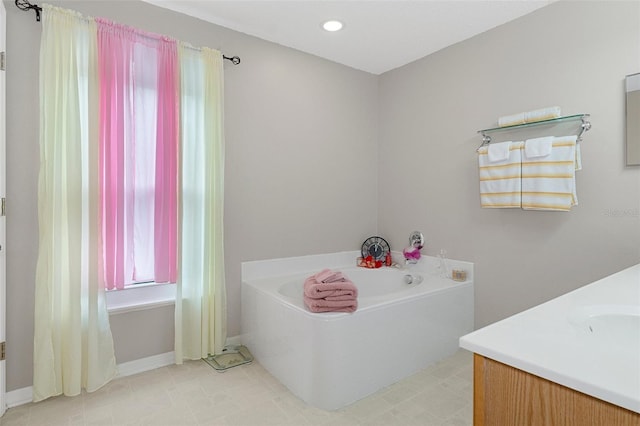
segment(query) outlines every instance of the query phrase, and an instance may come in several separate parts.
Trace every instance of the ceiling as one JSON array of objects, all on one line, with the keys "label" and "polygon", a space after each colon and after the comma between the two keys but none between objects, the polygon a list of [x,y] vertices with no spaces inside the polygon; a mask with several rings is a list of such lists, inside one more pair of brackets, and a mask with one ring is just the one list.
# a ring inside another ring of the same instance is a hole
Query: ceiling
[{"label": "ceiling", "polygon": [[[380,74],[401,66],[548,5],[556,0],[351,0],[344,1],[320,0],[257,1],[241,0],[228,1],[210,0],[144,0],[149,3],[208,21],[218,25],[312,54],[354,68],[374,74]],[[322,23],[331,18],[344,22],[343,30],[333,33],[322,30]]]}]

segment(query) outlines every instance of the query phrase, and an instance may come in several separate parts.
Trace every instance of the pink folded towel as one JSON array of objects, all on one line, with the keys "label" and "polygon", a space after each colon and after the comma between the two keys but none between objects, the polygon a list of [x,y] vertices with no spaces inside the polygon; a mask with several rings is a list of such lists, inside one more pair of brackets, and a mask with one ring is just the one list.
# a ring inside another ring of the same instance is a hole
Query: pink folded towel
[{"label": "pink folded towel", "polygon": [[345,297],[354,299],[357,297],[358,293],[357,287],[350,281],[346,279],[343,281],[332,282],[328,283],[318,282],[313,275],[304,281],[304,296],[315,299],[333,298],[331,300],[345,300]]},{"label": "pink folded towel", "polygon": [[348,312],[350,313],[356,311],[357,307],[357,300],[354,298],[350,300],[344,300],[340,301],[336,300],[316,299],[310,298],[305,295],[304,300],[305,305],[310,311],[315,313],[328,312]]},{"label": "pink folded towel", "polygon": [[320,272],[314,275],[315,280],[320,283],[328,283],[340,281],[344,281],[346,280],[344,276],[341,272],[337,271],[333,271],[329,269],[325,269]]}]

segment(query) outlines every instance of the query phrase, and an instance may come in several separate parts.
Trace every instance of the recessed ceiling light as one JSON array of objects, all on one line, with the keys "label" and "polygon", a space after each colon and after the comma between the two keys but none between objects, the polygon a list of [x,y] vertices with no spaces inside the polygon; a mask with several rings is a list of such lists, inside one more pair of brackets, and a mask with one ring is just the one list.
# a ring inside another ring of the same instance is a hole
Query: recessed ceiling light
[{"label": "recessed ceiling light", "polygon": [[343,27],[343,23],[339,21],[335,20],[328,20],[330,21],[326,21],[323,25],[323,27],[326,31],[333,32],[341,30]]}]

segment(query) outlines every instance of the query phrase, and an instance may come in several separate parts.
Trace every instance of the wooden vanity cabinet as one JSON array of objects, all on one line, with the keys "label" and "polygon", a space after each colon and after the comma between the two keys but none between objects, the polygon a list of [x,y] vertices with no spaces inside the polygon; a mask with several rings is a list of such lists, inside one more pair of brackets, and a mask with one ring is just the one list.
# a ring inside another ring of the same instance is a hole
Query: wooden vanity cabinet
[{"label": "wooden vanity cabinet", "polygon": [[520,370],[474,353],[474,426],[537,426],[556,425],[579,426],[640,426],[640,414],[612,404]]}]

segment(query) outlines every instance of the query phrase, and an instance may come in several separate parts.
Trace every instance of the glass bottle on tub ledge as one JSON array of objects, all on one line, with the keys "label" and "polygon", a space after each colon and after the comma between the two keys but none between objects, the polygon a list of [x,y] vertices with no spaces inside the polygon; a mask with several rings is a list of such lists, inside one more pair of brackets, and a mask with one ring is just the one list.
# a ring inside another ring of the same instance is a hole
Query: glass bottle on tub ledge
[{"label": "glass bottle on tub ledge", "polygon": [[446,256],[447,253],[445,249],[441,249],[437,257],[438,262],[436,268],[436,275],[446,279],[451,277]]}]

